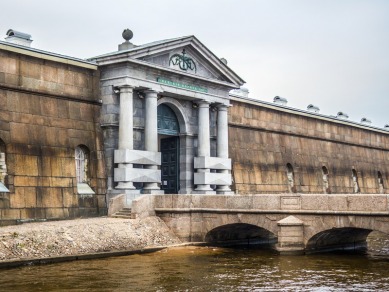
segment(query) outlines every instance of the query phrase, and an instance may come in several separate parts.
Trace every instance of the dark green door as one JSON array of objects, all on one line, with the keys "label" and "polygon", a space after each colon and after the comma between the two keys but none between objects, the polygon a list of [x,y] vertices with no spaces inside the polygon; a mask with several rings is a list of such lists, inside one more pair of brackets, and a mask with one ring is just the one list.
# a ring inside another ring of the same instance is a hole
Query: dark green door
[{"label": "dark green door", "polygon": [[174,194],[178,193],[179,187],[179,157],[178,152],[179,154],[179,140],[177,136],[174,137],[161,139],[161,148],[160,146],[162,158],[161,167],[161,178],[162,182],[161,187],[163,191],[164,189],[165,194]]}]

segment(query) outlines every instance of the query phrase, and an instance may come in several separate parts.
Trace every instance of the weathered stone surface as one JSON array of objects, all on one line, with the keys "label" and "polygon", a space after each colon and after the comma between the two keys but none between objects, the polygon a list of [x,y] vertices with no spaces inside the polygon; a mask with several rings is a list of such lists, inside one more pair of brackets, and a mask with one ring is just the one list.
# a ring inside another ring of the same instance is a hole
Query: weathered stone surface
[{"label": "weathered stone surface", "polygon": [[[303,221],[299,219],[294,216],[291,215],[277,222],[278,225],[283,226],[299,226],[303,225]],[[296,228],[292,228],[290,229],[286,229],[289,230],[297,230]]]},{"label": "weathered stone surface", "polygon": [[[354,195],[334,194],[320,195],[298,194],[286,196],[283,194],[274,195],[220,196],[180,195],[172,195],[168,196],[158,195],[154,196],[151,204],[147,197],[140,198],[145,202],[141,209],[143,213],[152,214],[154,210],[156,215],[161,217],[178,237],[186,241],[206,241],[210,233],[219,234],[216,230],[221,230],[239,240],[239,230],[243,231],[251,225],[268,231],[266,237],[269,241],[273,236],[278,237],[276,249],[282,253],[301,252],[327,248],[332,248],[352,246],[357,241],[363,242],[372,230],[389,233],[389,221],[388,217],[389,207],[386,201],[387,195],[374,195],[366,194]],[[331,202],[338,197],[341,201],[351,199],[351,203],[341,210],[321,209],[323,210],[311,209],[323,202]],[[293,199],[300,198],[301,206],[299,210],[281,208],[282,202],[286,198]],[[373,204],[380,204],[380,210],[374,210]]]},{"label": "weathered stone surface", "polygon": [[[0,58],[0,80],[0,121],[0,140],[6,144],[7,178],[6,186],[11,191],[8,204],[3,204],[1,219],[9,220],[51,218],[66,218],[70,216],[68,208],[79,208],[75,180],[76,173],[75,168],[74,148],[79,145],[85,145],[90,151],[89,168],[89,178],[97,192],[96,196],[104,195],[106,191],[105,182],[97,187],[97,176],[105,180],[105,172],[102,155],[98,158],[93,154],[97,151],[102,151],[102,133],[98,124],[98,118],[100,106],[96,104],[98,95],[97,84],[100,76],[96,70],[83,68],[73,65],[50,61],[9,52],[1,51]],[[95,210],[95,215],[98,215],[97,210],[101,210],[101,214],[105,214],[106,206],[102,205],[97,206],[97,200],[91,208]],[[72,214],[78,213],[72,210]]]},{"label": "weathered stone surface", "polygon": [[[294,173],[294,191],[301,193],[322,193],[326,191],[334,193],[353,193],[352,178],[352,169],[356,170],[360,189],[360,193],[380,193],[377,172],[381,172],[384,181],[389,181],[389,134],[382,133],[334,122],[321,120],[288,112],[284,112],[244,102],[233,100],[232,106],[229,110],[229,145],[235,191],[244,194],[290,192],[286,168],[287,162],[292,165]],[[328,170],[328,191],[326,189],[322,171],[324,165]],[[389,192],[384,183],[384,193]]]}]

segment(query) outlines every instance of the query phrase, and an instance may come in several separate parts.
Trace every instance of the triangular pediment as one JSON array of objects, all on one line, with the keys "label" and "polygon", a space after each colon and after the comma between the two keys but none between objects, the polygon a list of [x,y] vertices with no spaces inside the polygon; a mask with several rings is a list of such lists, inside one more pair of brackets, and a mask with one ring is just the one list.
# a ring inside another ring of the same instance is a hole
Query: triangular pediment
[{"label": "triangular pediment", "polygon": [[245,81],[241,78],[199,41],[193,36],[179,38],[160,41],[135,47],[125,52],[128,58],[134,59],[156,65],[162,67],[177,71],[177,73],[184,73],[208,79],[220,81],[231,84],[231,86],[240,87]]},{"label": "triangular pediment", "polygon": [[143,58],[144,61],[179,71],[196,75],[206,78],[219,80],[228,82],[229,80],[215,68],[204,59],[192,46],[186,46],[181,48],[176,48],[172,50],[155,55],[148,56]]}]

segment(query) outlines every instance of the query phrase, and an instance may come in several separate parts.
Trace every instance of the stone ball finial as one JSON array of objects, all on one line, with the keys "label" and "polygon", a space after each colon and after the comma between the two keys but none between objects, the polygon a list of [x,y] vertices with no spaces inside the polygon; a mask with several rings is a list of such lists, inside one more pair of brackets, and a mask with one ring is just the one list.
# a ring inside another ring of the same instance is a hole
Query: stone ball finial
[{"label": "stone ball finial", "polygon": [[129,29],[128,28],[124,30],[122,34],[122,37],[127,41],[131,40],[133,36],[133,32]]}]

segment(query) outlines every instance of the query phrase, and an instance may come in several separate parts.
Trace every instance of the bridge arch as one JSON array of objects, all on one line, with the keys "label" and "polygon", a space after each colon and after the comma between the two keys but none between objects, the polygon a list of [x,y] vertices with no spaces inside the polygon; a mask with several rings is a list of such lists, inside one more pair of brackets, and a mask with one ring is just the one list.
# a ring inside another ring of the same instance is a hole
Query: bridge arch
[{"label": "bridge arch", "polygon": [[209,243],[224,244],[254,244],[269,245],[277,243],[277,238],[274,233],[266,229],[252,224],[242,223],[233,223],[219,226],[213,229],[206,233],[204,241]]},{"label": "bridge arch", "polygon": [[304,241],[307,246],[309,240],[317,234],[326,231],[335,229],[350,228],[355,230],[359,229],[363,229],[373,231],[378,231],[389,235],[389,219],[385,217],[363,216],[337,215],[339,216],[327,216],[317,217],[316,220],[311,221],[307,220],[303,217],[298,217],[302,220],[306,222],[310,222],[308,226],[307,224],[304,229]]},{"label": "bridge arch", "polygon": [[364,250],[368,247],[366,242],[367,236],[374,230],[361,228],[351,227],[343,227],[341,228],[334,228],[322,231],[316,234],[309,239],[307,243],[305,248],[306,252],[322,251],[331,250]]},{"label": "bridge arch", "polygon": [[320,251],[328,249],[329,250],[363,249],[367,247],[366,242],[367,236],[373,231],[378,231],[389,235],[389,220],[385,217],[361,216],[328,216],[316,221],[311,221],[310,225],[304,228],[304,240],[307,253],[308,252],[317,250]]}]

